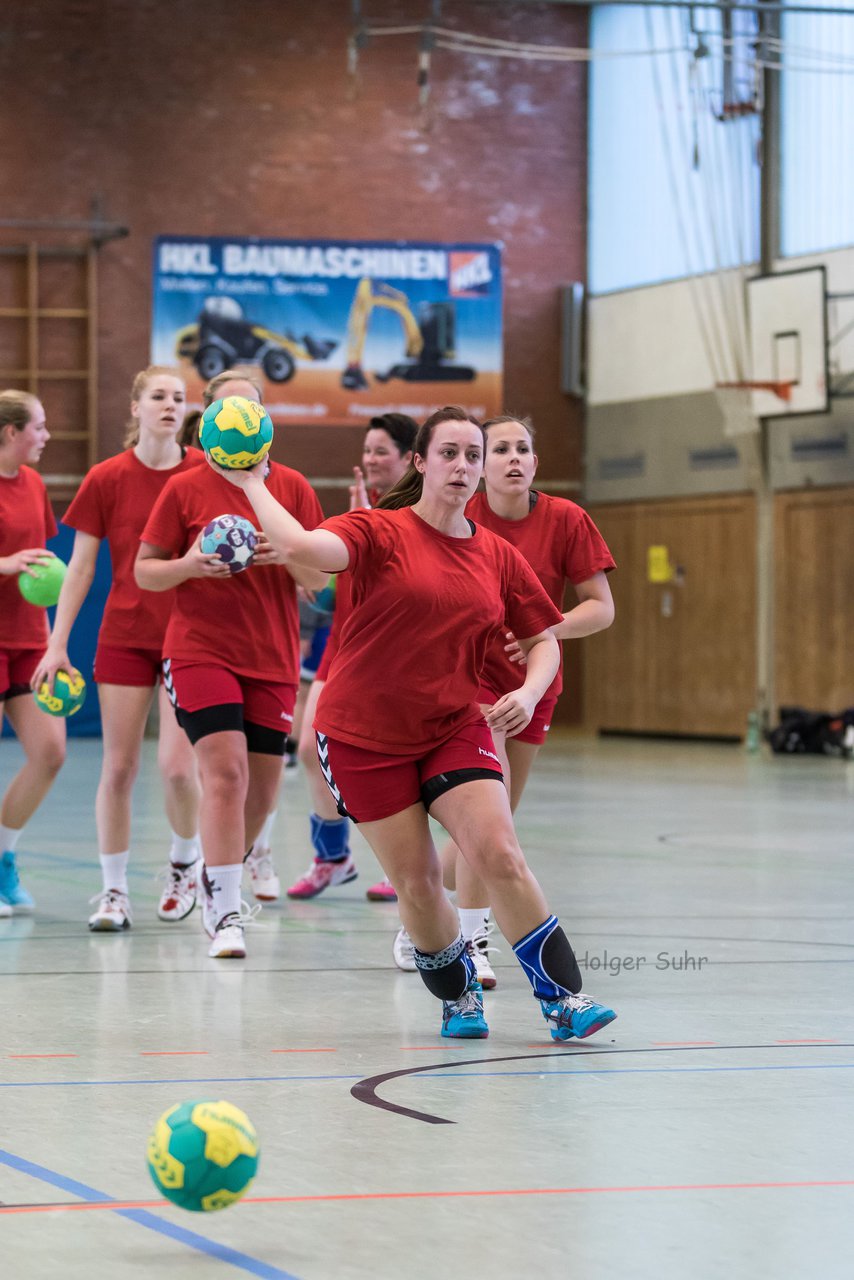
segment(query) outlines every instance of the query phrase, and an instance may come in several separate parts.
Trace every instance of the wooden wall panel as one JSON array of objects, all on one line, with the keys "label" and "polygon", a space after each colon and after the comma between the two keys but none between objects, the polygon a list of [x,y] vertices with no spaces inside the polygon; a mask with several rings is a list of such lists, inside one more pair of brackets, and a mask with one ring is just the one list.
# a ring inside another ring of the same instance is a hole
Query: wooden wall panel
[{"label": "wooden wall panel", "polygon": [[[616,603],[616,621],[610,630],[584,642],[584,700],[586,721],[592,728],[654,733],[741,736],[755,698],[755,506],[751,496],[734,496],[603,506],[591,510],[619,565],[611,583]],[[647,568],[648,548],[665,546],[676,576],[668,583],[649,582]]]},{"label": "wooden wall panel", "polygon": [[777,496],[775,518],[775,624],[776,698],[777,704],[796,704],[819,710],[837,711],[854,704],[854,487],[781,493]]}]

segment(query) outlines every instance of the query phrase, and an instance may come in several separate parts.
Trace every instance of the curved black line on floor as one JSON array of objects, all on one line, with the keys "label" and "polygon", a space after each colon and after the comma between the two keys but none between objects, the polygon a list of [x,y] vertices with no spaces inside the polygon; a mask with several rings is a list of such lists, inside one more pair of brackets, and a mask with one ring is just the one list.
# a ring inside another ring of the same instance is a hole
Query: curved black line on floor
[{"label": "curved black line on floor", "polygon": [[351,1088],[351,1094],[356,1100],[379,1109],[429,1124],[455,1124],[456,1122],[430,1113],[418,1111],[380,1098],[376,1092],[379,1087],[390,1080],[470,1065],[477,1066],[489,1064],[569,1057],[613,1056],[631,1054],[653,1054],[756,1050],[815,1049],[854,1048],[854,1043],[828,1044],[801,1044],[791,1045],[767,1044],[739,1045],[667,1046],[646,1048],[606,1049],[576,1049],[551,1052],[453,1061],[393,1071],[361,1080]]}]

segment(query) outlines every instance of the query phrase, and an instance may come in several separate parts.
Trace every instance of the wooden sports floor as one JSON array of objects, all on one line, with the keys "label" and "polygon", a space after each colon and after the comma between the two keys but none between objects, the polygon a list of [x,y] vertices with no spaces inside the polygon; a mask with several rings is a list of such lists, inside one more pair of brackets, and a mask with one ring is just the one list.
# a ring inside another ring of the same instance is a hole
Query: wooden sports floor
[{"label": "wooden sports floor", "polygon": [[[166,839],[150,743],[136,794],[136,854],[131,877],[135,924],[129,935],[89,935],[85,923],[98,881],[93,812],[100,743],[75,740],[66,769],[22,842],[21,873],[40,904],[35,917],[0,921],[0,1271],[9,1278],[294,1277],[303,1280],[572,1277],[576,1280],[851,1280],[854,1264],[854,765],[823,759],[771,759],[732,747],[562,737],[541,756],[518,820],[523,843],[580,956],[587,991],[616,1008],[619,1020],[591,1040],[555,1046],[506,943],[499,940],[497,990],[487,995],[488,1041],[442,1042],[437,1007],[416,976],[391,967],[396,908],[364,900],[379,869],[358,837],[359,880],[311,902],[263,909],[245,962],[210,962],[196,914],[176,926],[154,916]],[[192,1215],[159,1201],[144,1164],[146,1134],[167,1106],[192,1098],[226,1098],[249,1113],[261,1136],[260,1172],[245,1201],[219,1214]],[[309,861],[303,779],[288,773],[276,836],[277,861],[286,885]],[[16,767],[18,747],[0,745],[0,782]]]}]

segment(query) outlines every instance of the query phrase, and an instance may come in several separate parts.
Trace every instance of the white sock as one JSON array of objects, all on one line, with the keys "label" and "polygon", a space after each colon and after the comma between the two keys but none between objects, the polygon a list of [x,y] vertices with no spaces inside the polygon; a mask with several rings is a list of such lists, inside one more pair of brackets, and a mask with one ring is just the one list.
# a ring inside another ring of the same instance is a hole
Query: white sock
[{"label": "white sock", "polygon": [[489,918],[490,906],[471,909],[458,908],[461,931],[464,941],[470,941],[477,930],[485,928]]},{"label": "white sock", "polygon": [[0,825],[0,853],[5,852],[15,852],[18,840],[23,829],[15,829]]},{"label": "white sock", "polygon": [[120,853],[110,854],[99,854],[99,860],[101,865],[104,891],[112,889],[128,894],[127,871],[129,856],[129,850]]},{"label": "white sock", "polygon": [[214,866],[206,865],[206,871],[211,890],[217,923],[225,916],[232,913],[239,914],[241,909],[241,882],[243,870],[243,863]]},{"label": "white sock", "polygon": [[267,817],[260,833],[256,840],[254,848],[259,849],[269,849],[271,845],[272,832],[275,821],[277,815],[277,811],[273,811]]},{"label": "white sock", "polygon": [[189,838],[183,838],[172,830],[172,842],[169,856],[172,863],[181,866],[190,866],[198,859],[200,852],[199,838],[197,834]]}]

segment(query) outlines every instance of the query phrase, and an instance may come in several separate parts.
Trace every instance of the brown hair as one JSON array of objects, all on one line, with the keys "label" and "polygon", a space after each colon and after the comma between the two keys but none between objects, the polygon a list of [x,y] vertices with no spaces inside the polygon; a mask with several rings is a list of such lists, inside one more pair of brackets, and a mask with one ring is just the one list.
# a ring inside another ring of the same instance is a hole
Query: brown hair
[{"label": "brown hair", "polygon": [[535,431],[531,418],[509,414],[504,414],[495,416],[483,422],[483,429],[485,433],[493,426],[512,423],[516,423],[522,426],[528,433],[533,443],[535,436]]},{"label": "brown hair", "polygon": [[[152,365],[137,373],[133,380],[130,397],[131,403],[138,402],[150,381],[154,378],[160,376],[167,376],[175,378],[185,386],[184,378],[181,371],[173,367]],[[139,421],[132,416],[128,422],[124,442],[124,448],[131,448],[139,442]]]},{"label": "brown hair", "polygon": [[405,414],[393,412],[374,416],[368,421],[367,431],[374,430],[384,431],[390,438],[395,445],[401,457],[406,453],[412,450],[418,430],[418,426],[414,419]]},{"label": "brown hair", "polygon": [[[452,405],[441,408],[428,417],[419,428],[413,444],[413,454],[422,458],[426,457],[435,427],[445,422],[468,422],[477,427],[483,436],[483,427],[480,421],[462,406]],[[407,506],[412,506],[419,501],[423,487],[423,475],[416,468],[413,462],[398,482],[377,502],[377,507],[383,509],[397,509]]]},{"label": "brown hair", "polygon": [[0,392],[0,434],[7,425],[13,426],[17,431],[21,431],[27,426],[33,415],[34,408],[38,401],[37,397],[30,392],[9,389]]},{"label": "brown hair", "polygon": [[202,394],[203,406],[207,408],[220,397],[218,393],[220,388],[230,381],[235,380],[247,381],[254,387],[259,402],[263,402],[263,392],[257,372],[252,366],[236,366],[222,372],[208,382]]}]

